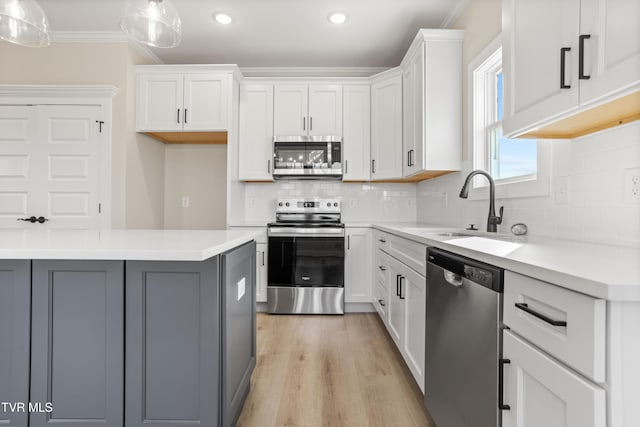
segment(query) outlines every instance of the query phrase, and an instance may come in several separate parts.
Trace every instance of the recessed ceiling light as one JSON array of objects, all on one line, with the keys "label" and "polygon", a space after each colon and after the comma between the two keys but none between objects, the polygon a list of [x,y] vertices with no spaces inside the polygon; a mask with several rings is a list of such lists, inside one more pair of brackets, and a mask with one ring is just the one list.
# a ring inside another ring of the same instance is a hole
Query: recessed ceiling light
[{"label": "recessed ceiling light", "polygon": [[347,19],[346,15],[342,13],[331,13],[328,17],[328,19],[331,23],[336,24],[340,24],[344,23]]},{"label": "recessed ceiling light", "polygon": [[216,22],[223,25],[227,25],[232,23],[233,22],[233,18],[229,15],[222,13],[217,13],[213,15]]}]

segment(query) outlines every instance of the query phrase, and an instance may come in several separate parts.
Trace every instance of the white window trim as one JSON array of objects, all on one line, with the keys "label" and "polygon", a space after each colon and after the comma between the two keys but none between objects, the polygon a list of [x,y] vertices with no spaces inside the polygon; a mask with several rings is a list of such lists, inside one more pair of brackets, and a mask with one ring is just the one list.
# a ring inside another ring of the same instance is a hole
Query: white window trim
[{"label": "white window trim", "polygon": [[[502,38],[501,33],[485,47],[468,65],[468,117],[469,122],[467,139],[471,155],[472,169],[484,168],[486,164],[488,155],[485,146],[476,147],[475,141],[479,138],[484,139],[487,123],[484,115],[474,114],[479,109],[486,110],[485,88],[487,83],[485,79],[478,79],[477,83],[473,73],[487,62],[495,60],[495,56],[501,52]],[[550,192],[551,158],[551,152],[550,141],[540,139],[537,144],[537,173],[534,177],[530,175],[511,178],[496,181],[496,198],[512,198],[548,196]],[[474,178],[473,187],[469,194],[469,199],[474,200],[488,199],[489,195],[488,179],[479,176]],[[482,92],[482,96],[477,95]]]}]

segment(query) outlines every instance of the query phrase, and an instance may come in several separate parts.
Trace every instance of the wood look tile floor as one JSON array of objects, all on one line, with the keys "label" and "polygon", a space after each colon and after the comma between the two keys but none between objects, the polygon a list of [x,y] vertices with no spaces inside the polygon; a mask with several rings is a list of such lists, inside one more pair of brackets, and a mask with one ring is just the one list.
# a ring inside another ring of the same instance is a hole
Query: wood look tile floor
[{"label": "wood look tile floor", "polygon": [[272,315],[259,313],[257,317],[257,365],[252,378],[251,389],[236,427],[367,427],[436,427],[423,405],[421,393],[376,313],[349,314],[339,316]]}]

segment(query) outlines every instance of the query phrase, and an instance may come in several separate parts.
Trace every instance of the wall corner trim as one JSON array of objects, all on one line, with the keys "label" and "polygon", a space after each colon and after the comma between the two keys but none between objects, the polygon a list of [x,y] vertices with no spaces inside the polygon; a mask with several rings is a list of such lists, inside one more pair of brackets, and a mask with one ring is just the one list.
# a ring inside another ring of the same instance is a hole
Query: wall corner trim
[{"label": "wall corner trim", "polygon": [[458,2],[445,17],[441,23],[440,28],[445,29],[449,27],[464,11],[469,4],[471,0],[458,0]]}]

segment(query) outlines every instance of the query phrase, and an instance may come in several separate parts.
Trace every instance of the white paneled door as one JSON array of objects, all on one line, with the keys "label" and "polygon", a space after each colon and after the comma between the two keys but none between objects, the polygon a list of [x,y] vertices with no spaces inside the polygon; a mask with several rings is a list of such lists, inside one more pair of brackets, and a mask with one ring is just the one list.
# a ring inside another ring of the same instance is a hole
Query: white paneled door
[{"label": "white paneled door", "polygon": [[[101,172],[100,121],[100,106],[56,105],[39,105],[35,106],[0,106],[0,228],[53,228],[76,229],[99,228],[99,193]],[[43,218],[43,222],[21,221],[32,217]]]}]

